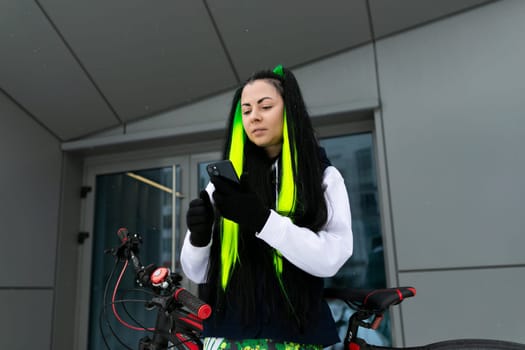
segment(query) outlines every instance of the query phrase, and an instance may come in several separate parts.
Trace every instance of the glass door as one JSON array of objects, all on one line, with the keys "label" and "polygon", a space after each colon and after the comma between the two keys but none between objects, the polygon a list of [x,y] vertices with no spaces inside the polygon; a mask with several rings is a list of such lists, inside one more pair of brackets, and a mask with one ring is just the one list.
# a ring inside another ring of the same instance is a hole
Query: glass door
[{"label": "glass door", "polygon": [[[181,236],[181,180],[182,170],[180,165],[128,171],[107,174],[96,175],[95,200],[92,253],[90,311],[89,320],[89,349],[105,349],[104,338],[110,348],[123,348],[118,339],[131,348],[137,348],[140,339],[144,334],[125,327],[118,323],[110,305],[114,285],[122,264],[114,272],[115,262],[114,257],[103,253],[109,248],[118,246],[119,242],[116,232],[121,227],[126,227],[131,233],[138,233],[144,238],[140,250],[140,257],[143,264],[152,264],[169,267],[176,272],[179,268],[178,258],[180,249],[175,238]],[[134,301],[114,305],[118,313],[127,323],[139,328],[153,327],[156,315],[155,310],[149,311],[144,307],[145,294],[135,290],[134,272],[128,271],[123,276],[116,299]],[[110,277],[109,290],[105,285]],[[111,333],[113,329],[118,338]]]},{"label": "glass door", "polygon": [[[139,340],[148,333],[127,328],[117,321],[111,306],[112,288],[121,271],[122,263],[117,271],[113,271],[115,260],[111,254],[104,254],[107,249],[119,246],[119,239],[116,233],[120,227],[125,227],[132,233],[138,233],[144,238],[139,252],[142,263],[170,267],[172,271],[182,274],[180,262],[180,252],[186,231],[185,216],[188,204],[206,185],[209,179],[204,169],[207,163],[220,159],[220,152],[212,152],[173,157],[158,154],[158,159],[133,159],[114,161],[109,158],[95,159],[86,165],[85,183],[93,189],[86,199],[82,229],[91,235],[82,247],[79,296],[78,349],[100,350],[105,349],[138,348]],[[157,310],[147,311],[144,302],[148,295],[135,289],[134,273],[128,270],[123,276],[116,298],[128,302],[114,304],[119,317],[129,325],[139,328],[154,327]],[[182,286],[195,293],[198,287],[183,279]],[[106,289],[106,281],[111,277],[110,288]]]}]

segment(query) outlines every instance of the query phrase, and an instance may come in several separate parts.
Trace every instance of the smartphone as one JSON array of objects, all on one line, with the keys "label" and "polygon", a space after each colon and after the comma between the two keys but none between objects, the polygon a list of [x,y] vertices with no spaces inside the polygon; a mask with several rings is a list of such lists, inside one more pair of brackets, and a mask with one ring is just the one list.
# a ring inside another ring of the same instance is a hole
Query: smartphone
[{"label": "smartphone", "polygon": [[223,161],[214,162],[207,165],[207,171],[210,177],[215,176],[220,176],[229,180],[236,183],[241,183],[230,160],[221,160]]}]

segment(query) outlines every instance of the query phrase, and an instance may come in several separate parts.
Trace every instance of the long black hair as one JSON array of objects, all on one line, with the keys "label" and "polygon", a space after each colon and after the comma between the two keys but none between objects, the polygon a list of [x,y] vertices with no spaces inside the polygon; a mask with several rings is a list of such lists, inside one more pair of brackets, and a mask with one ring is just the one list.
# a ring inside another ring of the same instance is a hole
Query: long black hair
[{"label": "long black hair", "polygon": [[[282,276],[275,276],[275,258],[279,253],[244,227],[239,227],[238,243],[238,252],[240,264],[235,264],[226,289],[221,286],[221,245],[220,218],[217,219],[215,227],[208,274],[208,287],[217,292],[207,296],[215,304],[218,313],[225,304],[236,305],[242,315],[243,321],[247,324],[253,321],[254,313],[262,307],[266,309],[263,314],[268,315],[278,312],[284,312],[300,330],[311,321],[317,310],[321,296],[306,287],[315,283],[316,278],[298,268],[282,257]],[[326,160],[322,154],[297,81],[292,72],[285,68],[280,67],[274,71],[266,70],[255,73],[236,90],[230,112],[223,155],[224,159],[228,159],[232,145],[234,122],[242,92],[246,85],[258,80],[263,80],[274,86],[284,100],[292,163],[293,177],[295,185],[295,208],[289,215],[296,225],[308,228],[314,232],[319,231],[327,221],[327,210],[322,183]],[[282,169],[282,159],[269,159],[264,149],[257,146],[246,138],[244,142],[244,159],[242,172],[251,189],[270,207],[275,208],[276,196],[275,186],[281,174],[276,172],[272,165],[277,162],[277,169]]]}]

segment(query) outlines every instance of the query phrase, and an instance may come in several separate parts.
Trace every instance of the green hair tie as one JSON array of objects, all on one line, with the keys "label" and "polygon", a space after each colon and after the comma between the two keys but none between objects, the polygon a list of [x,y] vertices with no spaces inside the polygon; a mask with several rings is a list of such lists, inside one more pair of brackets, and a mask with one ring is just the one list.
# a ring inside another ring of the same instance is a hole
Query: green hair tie
[{"label": "green hair tie", "polygon": [[273,70],[274,73],[282,77],[284,77],[283,65],[282,67],[282,65],[277,65]]}]

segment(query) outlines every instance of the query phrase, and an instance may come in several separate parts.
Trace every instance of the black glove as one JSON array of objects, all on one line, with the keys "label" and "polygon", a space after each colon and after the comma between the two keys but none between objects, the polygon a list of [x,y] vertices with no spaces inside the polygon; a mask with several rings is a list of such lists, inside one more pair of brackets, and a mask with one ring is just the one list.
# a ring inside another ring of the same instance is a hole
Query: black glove
[{"label": "black glove", "polygon": [[211,176],[211,181],[215,186],[215,191],[213,195],[216,207],[222,216],[241,225],[245,226],[256,232],[260,232],[264,226],[270,214],[270,210],[259,198],[254,192],[250,190],[246,180],[246,176],[241,177],[241,185],[217,176]]},{"label": "black glove", "polygon": [[200,192],[199,198],[192,200],[189,205],[189,208],[186,215],[187,221],[187,225],[191,233],[190,236],[190,241],[192,245],[199,247],[204,247],[210,242],[212,231],[212,227],[214,219],[214,212],[207,192],[204,190]]}]

